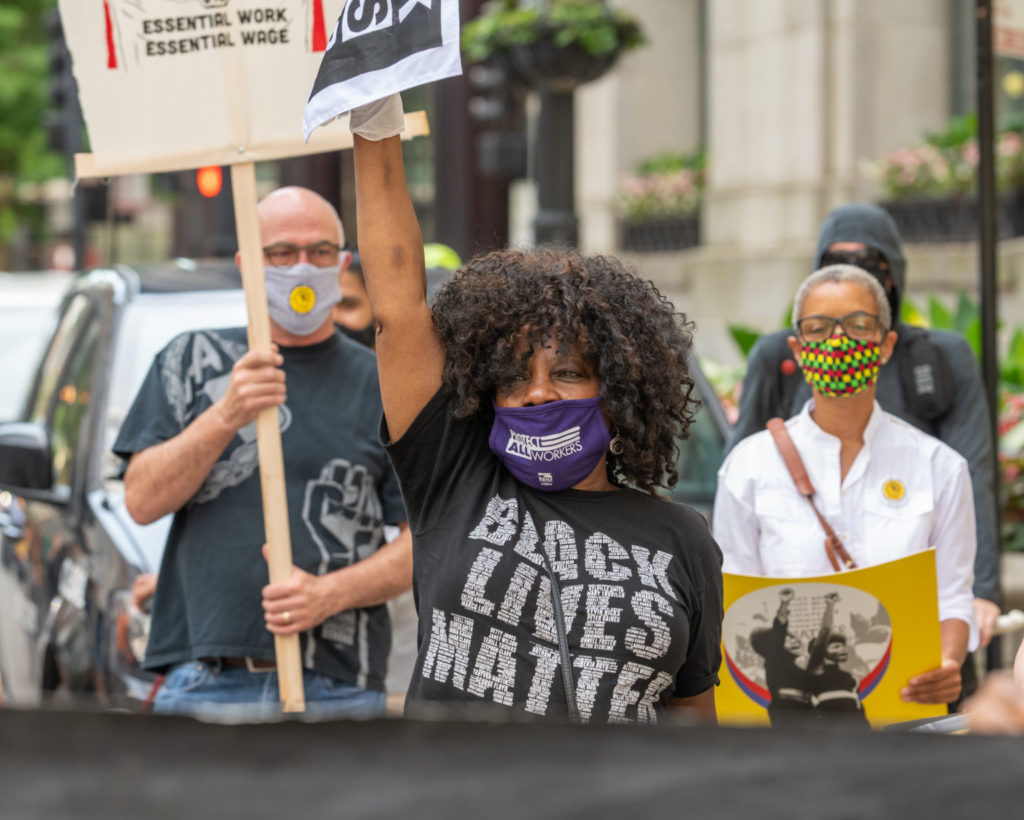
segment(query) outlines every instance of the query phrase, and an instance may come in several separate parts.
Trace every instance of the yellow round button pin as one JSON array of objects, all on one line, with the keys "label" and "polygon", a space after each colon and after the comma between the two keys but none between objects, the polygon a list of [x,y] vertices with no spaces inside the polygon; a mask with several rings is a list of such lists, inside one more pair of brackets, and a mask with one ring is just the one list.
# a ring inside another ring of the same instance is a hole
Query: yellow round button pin
[{"label": "yellow round button pin", "polygon": [[297,313],[304,314],[309,312],[314,306],[316,299],[315,292],[309,286],[301,285],[292,290],[289,299],[290,307]]},{"label": "yellow round button pin", "polygon": [[902,500],[906,492],[903,483],[896,479],[892,479],[885,482],[883,486],[883,494],[889,501],[898,501]]}]

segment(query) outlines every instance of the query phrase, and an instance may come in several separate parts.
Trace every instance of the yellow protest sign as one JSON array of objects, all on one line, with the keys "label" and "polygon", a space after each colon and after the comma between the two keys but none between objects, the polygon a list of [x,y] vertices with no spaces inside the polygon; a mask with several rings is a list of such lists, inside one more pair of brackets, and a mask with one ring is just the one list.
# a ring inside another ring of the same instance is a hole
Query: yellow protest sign
[{"label": "yellow protest sign", "polygon": [[879,565],[825,576],[793,579],[724,574],[723,668],[716,703],[721,724],[784,725],[839,713],[858,721],[865,719],[873,726],[944,715],[946,706],[904,703],[898,694],[912,676],[940,665],[941,649],[934,553],[933,549]]}]

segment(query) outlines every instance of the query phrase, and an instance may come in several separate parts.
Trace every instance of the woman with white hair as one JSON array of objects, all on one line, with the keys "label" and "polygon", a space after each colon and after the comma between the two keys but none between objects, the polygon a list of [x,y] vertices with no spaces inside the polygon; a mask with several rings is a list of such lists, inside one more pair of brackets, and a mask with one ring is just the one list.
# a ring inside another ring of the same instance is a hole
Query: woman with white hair
[{"label": "woman with white hair", "polygon": [[[954,450],[882,410],[874,400],[878,370],[891,356],[896,340],[887,296],[873,276],[851,265],[832,265],[816,271],[798,288],[793,311],[794,334],[788,341],[813,394],[801,413],[788,421],[773,420],[766,431],[748,437],[734,449],[720,470],[713,519],[713,533],[724,554],[723,572],[784,578],[810,577],[879,564],[935,547],[942,646],[942,665],[911,678],[900,692],[903,700],[924,703],[952,703],[960,694],[960,668],[970,643],[976,643],[972,592],[975,533],[973,502],[967,462]],[[801,478],[799,460],[807,472]]]}]

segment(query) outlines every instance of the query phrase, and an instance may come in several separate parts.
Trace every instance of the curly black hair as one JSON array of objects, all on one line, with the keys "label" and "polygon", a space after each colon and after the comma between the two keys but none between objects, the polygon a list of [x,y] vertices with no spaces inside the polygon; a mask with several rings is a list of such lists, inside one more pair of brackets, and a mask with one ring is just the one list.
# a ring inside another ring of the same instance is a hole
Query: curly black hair
[{"label": "curly black hair", "polygon": [[685,438],[698,406],[688,361],[692,343],[692,324],[670,304],[651,282],[644,280],[613,257],[544,248],[532,251],[507,249],[474,258],[439,291],[433,306],[434,323],[446,353],[443,381],[454,398],[454,413],[460,417],[493,413],[492,400],[496,387],[524,368],[537,342],[556,338],[563,353],[573,344],[598,373],[603,406],[624,446],[621,454],[608,454],[609,479],[654,494],[659,486],[673,487],[678,478],[676,437]]}]

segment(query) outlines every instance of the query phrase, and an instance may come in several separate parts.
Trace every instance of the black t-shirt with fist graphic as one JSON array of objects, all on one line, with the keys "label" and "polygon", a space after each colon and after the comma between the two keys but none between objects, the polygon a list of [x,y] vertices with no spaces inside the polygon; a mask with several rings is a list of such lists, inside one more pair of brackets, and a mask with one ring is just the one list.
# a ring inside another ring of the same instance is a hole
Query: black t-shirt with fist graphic
[{"label": "black t-shirt with fist graphic", "polygon": [[[314,574],[325,574],[371,555],[383,542],[383,525],[406,520],[400,494],[378,434],[381,406],[375,358],[371,352],[336,333],[326,341],[306,347],[282,348],[288,394],[279,412],[294,564]],[[174,515],[160,571],[145,667],[160,670],[176,663],[211,656],[274,658],[273,637],[265,628],[260,593],[269,578],[260,550],[265,539],[254,422],[235,435],[194,497]],[[176,436],[225,393],[233,364],[248,350],[245,327],[182,333],[158,353],[112,448],[122,458]],[[303,666],[353,685],[382,690],[390,644],[390,626],[385,604],[338,614],[301,636]]]}]

